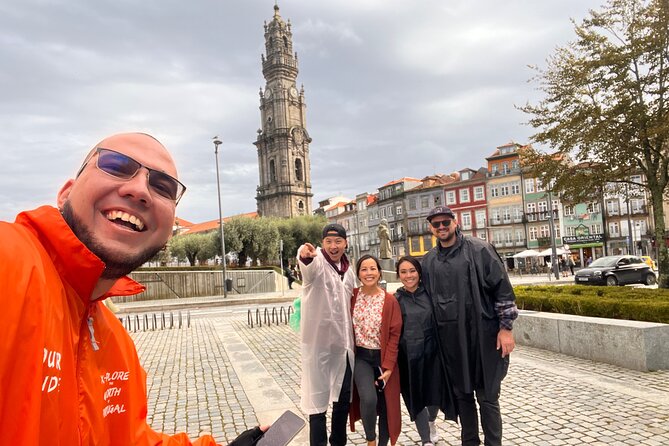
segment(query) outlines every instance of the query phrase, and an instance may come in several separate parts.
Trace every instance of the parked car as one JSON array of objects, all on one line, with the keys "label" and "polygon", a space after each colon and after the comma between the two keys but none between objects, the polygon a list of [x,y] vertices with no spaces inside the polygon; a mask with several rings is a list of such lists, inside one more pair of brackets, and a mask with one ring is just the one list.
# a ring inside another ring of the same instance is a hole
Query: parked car
[{"label": "parked car", "polygon": [[654,270],[657,270],[657,266],[655,261],[649,256],[641,256],[640,258]]},{"label": "parked car", "polygon": [[627,255],[620,256],[607,256],[599,258],[592,262],[588,267],[578,270],[574,276],[576,284],[581,284],[604,285],[612,286],[638,283],[648,285],[652,285],[656,283],[656,275],[649,265],[644,262],[640,257]]}]

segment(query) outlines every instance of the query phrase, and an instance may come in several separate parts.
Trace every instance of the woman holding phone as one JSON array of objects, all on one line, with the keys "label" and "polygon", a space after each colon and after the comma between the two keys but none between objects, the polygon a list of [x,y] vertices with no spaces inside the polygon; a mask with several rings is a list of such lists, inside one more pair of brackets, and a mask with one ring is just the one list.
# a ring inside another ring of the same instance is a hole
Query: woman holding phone
[{"label": "woman holding phone", "polygon": [[435,422],[440,407],[448,419],[456,420],[456,413],[452,389],[448,380],[439,354],[438,341],[431,300],[421,283],[421,265],[415,257],[405,256],[398,261],[396,268],[397,275],[403,285],[395,294],[400,306],[403,322],[402,333],[400,339],[398,360],[400,375],[401,393],[410,416],[415,423],[423,446],[431,446],[439,440]]},{"label": "woman holding phone", "polygon": [[395,445],[401,431],[400,394],[400,379],[397,364],[398,345],[402,326],[402,322],[399,305],[395,297],[378,286],[382,276],[379,260],[370,255],[363,255],[356,264],[357,275],[362,287],[354,289],[351,306],[355,345],[354,390],[353,402],[351,406],[351,430],[355,430],[355,421],[362,420],[368,446],[376,446],[376,427],[378,414],[379,434],[378,446],[386,446],[390,440],[391,445]]}]

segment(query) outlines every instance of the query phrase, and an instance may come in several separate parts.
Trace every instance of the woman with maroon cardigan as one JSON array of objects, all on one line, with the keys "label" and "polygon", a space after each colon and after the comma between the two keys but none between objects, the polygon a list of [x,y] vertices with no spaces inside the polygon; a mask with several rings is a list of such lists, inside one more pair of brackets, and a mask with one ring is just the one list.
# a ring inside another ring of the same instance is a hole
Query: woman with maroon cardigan
[{"label": "woman with maroon cardigan", "polygon": [[400,383],[397,363],[398,347],[402,326],[401,312],[397,299],[378,286],[381,276],[381,269],[378,259],[369,255],[364,255],[357,262],[356,269],[358,278],[363,285],[359,288],[354,289],[351,308],[355,342],[354,393],[350,411],[351,431],[355,431],[355,421],[362,420],[368,446],[376,446],[376,422],[378,413],[379,433],[379,446],[386,446],[390,440],[391,445],[395,445],[401,431],[400,394]]}]

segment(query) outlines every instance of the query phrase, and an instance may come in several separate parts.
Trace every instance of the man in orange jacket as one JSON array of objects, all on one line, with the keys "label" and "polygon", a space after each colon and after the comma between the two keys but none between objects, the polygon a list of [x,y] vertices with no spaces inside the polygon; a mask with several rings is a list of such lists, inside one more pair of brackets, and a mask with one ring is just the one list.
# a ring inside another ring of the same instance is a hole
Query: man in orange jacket
[{"label": "man in orange jacket", "polygon": [[[118,320],[102,303],[107,296],[140,294],[145,288],[125,276],[155,255],[166,243],[172,232],[176,205],[186,189],[177,179],[176,167],[168,151],[154,138],[146,134],[128,133],[105,138],[89,153],[75,179],[68,180],[57,195],[58,209],[48,206],[19,214],[14,223],[0,222],[0,303],[3,309],[0,318],[0,445],[216,445],[213,437],[205,436],[191,443],[185,434],[170,436],[153,431],[146,423],[147,405],[145,373],[140,364],[133,342]],[[257,427],[244,433],[232,443],[239,446],[252,446],[263,434]]]}]

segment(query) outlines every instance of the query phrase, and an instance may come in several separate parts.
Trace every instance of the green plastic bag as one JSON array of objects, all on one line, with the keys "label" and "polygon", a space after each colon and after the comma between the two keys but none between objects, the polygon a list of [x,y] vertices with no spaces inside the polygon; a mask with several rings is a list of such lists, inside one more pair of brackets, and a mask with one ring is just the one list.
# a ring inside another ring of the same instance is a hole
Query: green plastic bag
[{"label": "green plastic bag", "polygon": [[298,332],[300,331],[301,309],[300,311],[301,305],[301,296],[298,296],[294,301],[292,305],[294,310],[289,319],[289,325],[294,331]]}]

